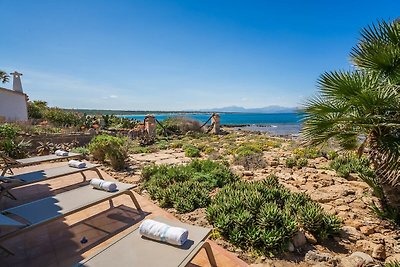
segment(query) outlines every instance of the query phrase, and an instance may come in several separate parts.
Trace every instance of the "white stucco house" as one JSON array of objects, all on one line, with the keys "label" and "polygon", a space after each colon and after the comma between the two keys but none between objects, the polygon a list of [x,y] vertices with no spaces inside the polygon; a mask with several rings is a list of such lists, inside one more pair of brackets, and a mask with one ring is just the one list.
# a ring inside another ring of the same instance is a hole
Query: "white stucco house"
[{"label": "white stucco house", "polygon": [[15,71],[14,73],[10,73],[13,75],[13,89],[9,89],[0,87],[0,122],[9,121],[28,121],[27,100],[28,100],[27,96],[23,91],[21,82],[21,78],[22,74]]}]

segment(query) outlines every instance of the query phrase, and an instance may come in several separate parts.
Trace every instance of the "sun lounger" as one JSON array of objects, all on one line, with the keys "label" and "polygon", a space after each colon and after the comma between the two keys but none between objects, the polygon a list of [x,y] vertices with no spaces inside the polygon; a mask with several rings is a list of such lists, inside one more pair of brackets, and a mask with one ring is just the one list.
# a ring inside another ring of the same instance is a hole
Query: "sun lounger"
[{"label": "sun lounger", "polygon": [[174,226],[182,227],[188,229],[189,233],[189,239],[180,247],[167,244],[145,238],[140,235],[138,229],[131,232],[102,249],[90,257],[75,265],[75,267],[83,266],[88,267],[94,266],[97,267],[105,267],[112,266],[116,264],[120,267],[133,266],[160,267],[158,266],[169,267],[186,266],[198,253],[203,248],[206,250],[211,266],[217,266],[210,246],[206,239],[209,234],[211,229],[185,224],[177,221],[168,220],[164,218],[158,217],[153,219]]},{"label": "sun lounger", "polygon": [[86,181],[85,171],[95,171],[100,179],[104,179],[103,178],[99,170],[97,169],[100,165],[96,164],[86,163],[86,168],[74,168],[67,165],[65,166],[57,167],[44,170],[40,170],[6,177],[0,175],[0,201],[3,196],[7,196],[15,200],[15,197],[8,191],[13,188],[30,184],[42,181],[56,178],[77,173],[80,173]]},{"label": "sun lounger", "polygon": [[[1,242],[34,228],[51,222],[95,205],[108,200],[112,201],[112,199],[121,195],[126,194],[130,196],[136,208],[140,212],[142,212],[141,208],[133,193],[129,190],[134,189],[134,185],[116,182],[118,190],[114,192],[111,192],[95,189],[88,185],[53,196],[42,199],[2,211],[0,214],[0,228],[11,225],[15,223],[20,229],[12,231],[2,236],[0,235],[0,248],[1,248],[10,253],[8,250],[1,246]],[[11,215],[19,218],[26,223],[21,225],[20,225],[9,217]]]},{"label": "sun lounger", "polygon": [[4,166],[2,169],[0,177],[5,175],[7,171],[10,171],[13,175],[12,168],[17,168],[26,166],[31,165],[33,165],[50,161],[69,159],[82,157],[82,155],[78,153],[69,153],[68,156],[58,156],[54,154],[44,156],[40,156],[28,158],[20,159],[13,159],[0,152],[0,158],[4,162]]}]

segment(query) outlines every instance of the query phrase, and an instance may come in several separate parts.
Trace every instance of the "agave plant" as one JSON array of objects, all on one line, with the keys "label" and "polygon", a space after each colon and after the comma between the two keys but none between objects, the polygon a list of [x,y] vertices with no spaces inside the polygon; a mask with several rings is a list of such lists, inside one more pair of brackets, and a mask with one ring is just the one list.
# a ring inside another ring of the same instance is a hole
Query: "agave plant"
[{"label": "agave plant", "polygon": [[344,149],[357,149],[360,157],[368,147],[370,162],[374,168],[378,182],[382,187],[385,196],[382,200],[382,204],[394,206],[400,210],[400,177],[399,173],[400,167],[400,21],[379,22],[362,30],[360,41],[352,50],[350,57],[355,69],[351,71],[333,71],[322,74],[318,82],[319,94],[306,102],[304,110],[306,114],[302,135],[308,143],[315,145],[323,144],[332,139],[336,139]]},{"label": "agave plant", "polygon": [[39,156],[48,155],[49,155],[54,148],[55,147],[53,143],[47,141],[45,142],[38,142],[39,146],[37,148],[37,152]]}]

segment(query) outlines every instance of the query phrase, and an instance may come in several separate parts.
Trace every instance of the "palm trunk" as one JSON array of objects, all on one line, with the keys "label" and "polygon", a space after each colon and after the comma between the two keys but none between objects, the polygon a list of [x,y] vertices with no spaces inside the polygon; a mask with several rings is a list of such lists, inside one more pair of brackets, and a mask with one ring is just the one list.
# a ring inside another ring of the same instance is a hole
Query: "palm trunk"
[{"label": "palm trunk", "polygon": [[376,141],[379,135],[379,131],[371,131],[368,137],[370,150],[369,155],[370,162],[371,162],[374,169],[378,184],[381,188],[384,196],[380,201],[384,208],[389,206],[390,207],[395,208],[400,212],[400,184],[395,185],[388,182],[385,176],[385,173],[380,170],[385,169],[381,167],[385,164],[385,156],[379,152],[379,147]]},{"label": "palm trunk", "polygon": [[385,183],[383,183],[381,184],[383,192],[385,196],[385,200],[387,205],[392,207],[395,208],[400,211],[400,186],[395,186]]}]

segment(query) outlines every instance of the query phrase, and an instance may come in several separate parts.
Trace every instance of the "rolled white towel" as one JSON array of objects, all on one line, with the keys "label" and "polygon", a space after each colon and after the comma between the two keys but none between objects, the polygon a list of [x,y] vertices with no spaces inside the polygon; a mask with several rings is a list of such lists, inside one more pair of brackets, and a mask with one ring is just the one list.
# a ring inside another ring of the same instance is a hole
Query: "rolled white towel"
[{"label": "rolled white towel", "polygon": [[84,168],[86,167],[86,163],[84,162],[79,161],[75,160],[70,160],[68,163],[68,164],[70,167],[79,168]]},{"label": "rolled white towel", "polygon": [[188,230],[183,228],[170,226],[164,223],[159,222],[149,219],[145,219],[141,224],[139,228],[139,233],[144,236],[148,238],[164,242],[171,244],[180,246],[184,244],[188,238]]},{"label": "rolled white towel", "polygon": [[93,179],[91,179],[90,184],[91,185],[95,188],[103,190],[110,192],[116,191],[117,190],[117,186],[116,183],[108,181],[105,181],[101,179],[95,178]]},{"label": "rolled white towel", "polygon": [[70,154],[66,151],[62,150],[56,150],[55,153],[56,156],[67,156]]}]

